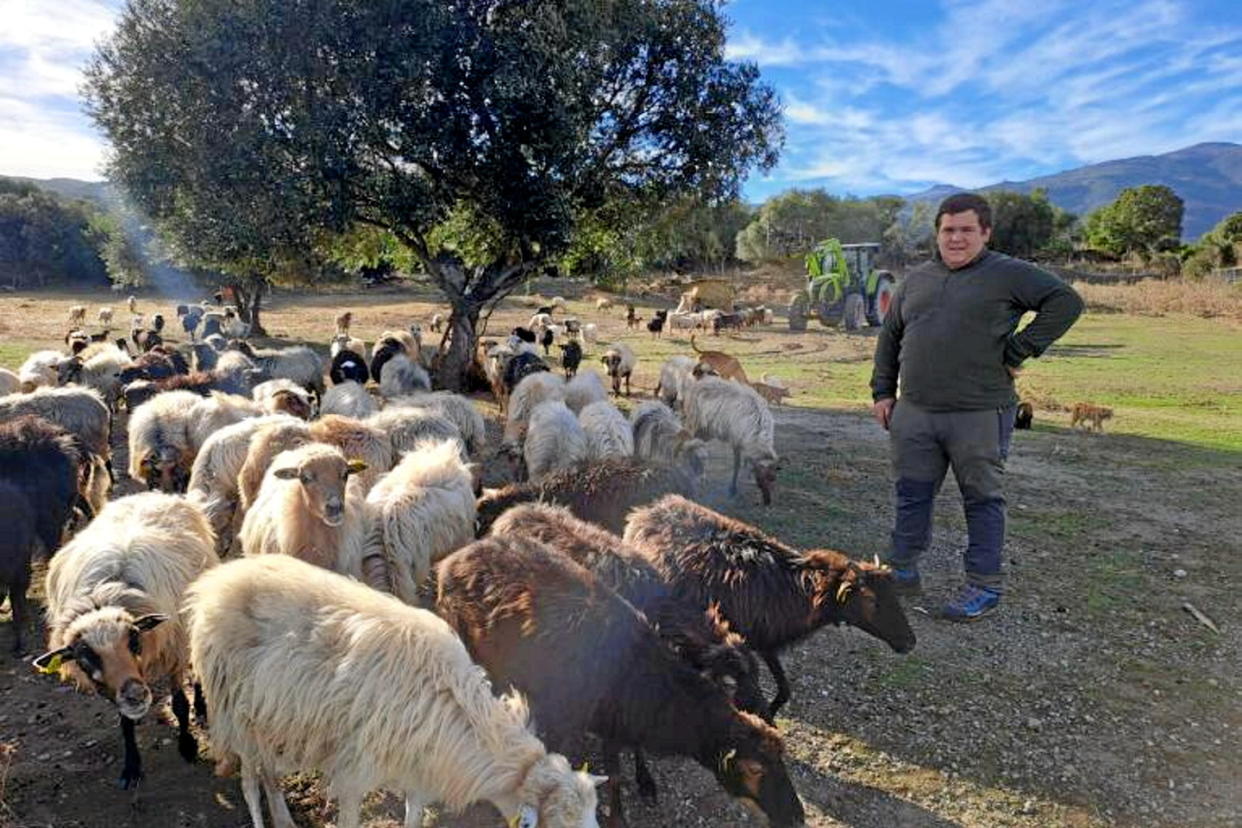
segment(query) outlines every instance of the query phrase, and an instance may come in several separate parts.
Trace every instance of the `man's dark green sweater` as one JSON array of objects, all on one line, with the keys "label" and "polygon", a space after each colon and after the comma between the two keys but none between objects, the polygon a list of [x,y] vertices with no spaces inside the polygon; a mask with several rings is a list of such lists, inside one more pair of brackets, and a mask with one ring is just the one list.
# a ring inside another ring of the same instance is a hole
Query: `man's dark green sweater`
[{"label": "man's dark green sweater", "polygon": [[[1006,407],[1016,402],[1013,380],[1006,366],[1019,367],[1027,357],[1036,357],[1072,326],[1084,308],[1076,292],[1054,275],[1031,264],[986,249],[972,263],[953,271],[937,260],[917,268],[907,275],[896,291],[877,343],[871,384],[874,400],[897,397],[899,375],[901,397],[930,411],[967,411]],[[1035,319],[1020,332],[1014,333],[1024,312],[1036,311]]]}]

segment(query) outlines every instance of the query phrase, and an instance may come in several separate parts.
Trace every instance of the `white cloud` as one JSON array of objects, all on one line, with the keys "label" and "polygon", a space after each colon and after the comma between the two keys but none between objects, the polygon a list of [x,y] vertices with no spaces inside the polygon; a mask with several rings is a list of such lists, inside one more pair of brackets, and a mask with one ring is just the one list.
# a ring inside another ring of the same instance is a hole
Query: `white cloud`
[{"label": "white cloud", "polygon": [[106,145],[96,136],[83,130],[81,116],[48,110],[14,98],[0,97],[0,146],[5,147],[0,159],[0,174],[39,178],[70,177],[88,180],[100,180]]}]

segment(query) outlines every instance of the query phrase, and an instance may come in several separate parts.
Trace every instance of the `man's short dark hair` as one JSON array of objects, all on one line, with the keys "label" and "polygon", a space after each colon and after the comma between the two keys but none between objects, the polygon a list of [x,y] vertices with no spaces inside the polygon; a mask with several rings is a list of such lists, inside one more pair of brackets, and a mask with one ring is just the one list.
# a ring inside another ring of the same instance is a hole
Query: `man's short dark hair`
[{"label": "man's short dark hair", "polygon": [[992,214],[990,205],[986,199],[978,194],[962,192],[952,195],[942,201],[936,214],[934,226],[938,232],[941,217],[947,214],[956,214],[971,210],[975,212],[982,230],[992,227]]}]

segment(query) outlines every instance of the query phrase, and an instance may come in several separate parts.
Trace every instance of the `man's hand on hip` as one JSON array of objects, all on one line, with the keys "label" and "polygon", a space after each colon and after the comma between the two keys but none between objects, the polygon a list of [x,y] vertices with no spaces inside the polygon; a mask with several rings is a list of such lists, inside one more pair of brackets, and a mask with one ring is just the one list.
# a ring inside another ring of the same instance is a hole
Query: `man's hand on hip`
[{"label": "man's hand on hip", "polygon": [[885,430],[889,430],[892,413],[896,400],[893,398],[886,398],[875,402],[872,409],[874,417]]}]

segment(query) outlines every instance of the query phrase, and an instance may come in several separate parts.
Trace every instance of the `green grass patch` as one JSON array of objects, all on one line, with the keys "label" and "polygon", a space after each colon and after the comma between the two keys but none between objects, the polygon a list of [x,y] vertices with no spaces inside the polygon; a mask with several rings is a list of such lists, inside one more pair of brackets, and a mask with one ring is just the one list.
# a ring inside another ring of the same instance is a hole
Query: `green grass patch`
[{"label": "green grass patch", "polygon": [[903,689],[910,688],[923,683],[931,672],[931,666],[927,661],[919,657],[908,655],[902,658],[891,660],[876,673],[875,682],[879,687],[889,689]]},{"label": "green grass patch", "polygon": [[1087,571],[1085,604],[1088,611],[1094,613],[1109,613],[1132,606],[1139,595],[1144,592],[1141,551],[1128,549],[1122,549],[1111,552],[1098,553],[1088,558],[1086,567]]}]

